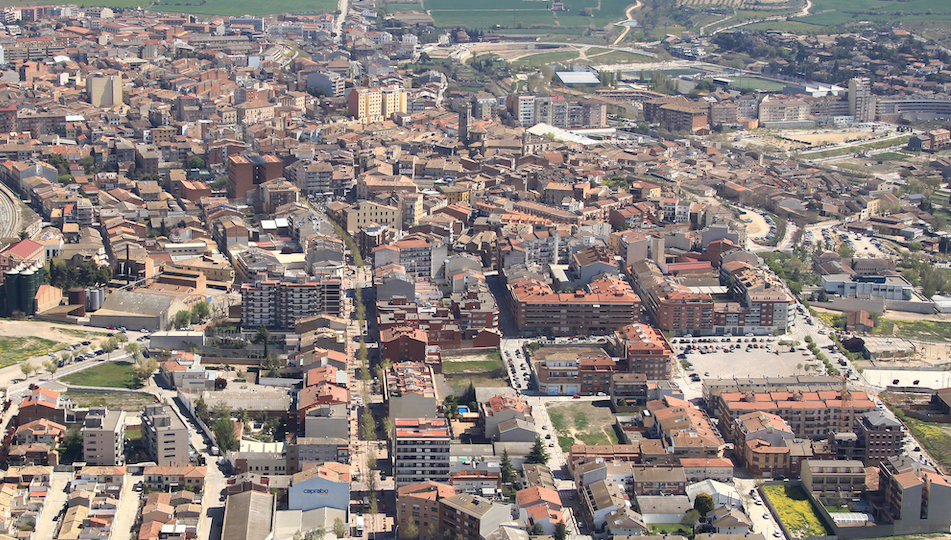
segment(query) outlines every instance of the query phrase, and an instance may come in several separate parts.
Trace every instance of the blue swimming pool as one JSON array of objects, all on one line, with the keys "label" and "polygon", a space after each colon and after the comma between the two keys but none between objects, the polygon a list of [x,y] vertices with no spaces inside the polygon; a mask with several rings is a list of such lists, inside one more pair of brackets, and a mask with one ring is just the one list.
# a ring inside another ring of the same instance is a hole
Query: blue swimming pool
[{"label": "blue swimming pool", "polygon": [[457,409],[460,414],[467,414],[469,411],[467,406],[459,406]]}]

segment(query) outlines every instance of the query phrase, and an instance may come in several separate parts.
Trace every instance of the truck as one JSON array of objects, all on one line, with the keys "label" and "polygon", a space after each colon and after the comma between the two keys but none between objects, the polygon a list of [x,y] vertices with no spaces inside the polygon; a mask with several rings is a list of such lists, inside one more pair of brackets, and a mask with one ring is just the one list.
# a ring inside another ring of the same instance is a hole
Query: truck
[{"label": "truck", "polygon": [[355,533],[357,537],[362,537],[364,533],[364,516],[360,515],[356,516],[355,525]]}]

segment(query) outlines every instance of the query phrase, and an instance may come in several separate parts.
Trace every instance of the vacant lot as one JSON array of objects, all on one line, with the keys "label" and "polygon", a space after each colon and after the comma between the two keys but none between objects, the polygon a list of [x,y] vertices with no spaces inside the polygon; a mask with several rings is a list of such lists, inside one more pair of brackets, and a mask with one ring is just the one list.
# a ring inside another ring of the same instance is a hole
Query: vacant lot
[{"label": "vacant lot", "polygon": [[586,401],[552,403],[548,405],[548,414],[555,429],[559,433],[558,441],[563,450],[567,452],[572,444],[617,444],[618,440],[614,427],[614,417],[607,401],[590,402]]},{"label": "vacant lot", "polygon": [[916,439],[920,442],[941,468],[946,471],[951,470],[951,424],[946,424],[926,422],[921,421],[911,418],[906,418],[904,421]]},{"label": "vacant lot", "polygon": [[90,368],[62,377],[63,382],[76,385],[134,389],[142,386],[134,374],[133,364],[129,362],[105,362]]},{"label": "vacant lot", "polygon": [[881,319],[871,333],[878,335],[891,336],[899,336],[906,339],[918,339],[930,341],[944,341],[951,338],[951,322],[927,321],[923,320],[915,321]]},{"label": "vacant lot", "polygon": [[48,339],[36,337],[0,337],[0,367],[4,367],[18,363],[18,362],[59,350],[65,345],[59,342]]},{"label": "vacant lot", "polygon": [[779,518],[791,534],[798,538],[827,536],[832,534],[820,519],[805,492],[799,486],[768,485],[761,488],[769,499],[779,515]]},{"label": "vacant lot", "polygon": [[453,373],[481,373],[498,371],[502,369],[501,357],[497,352],[484,355],[477,355],[454,357],[449,357],[444,360],[442,366],[443,372],[448,374]]},{"label": "vacant lot", "polygon": [[138,393],[109,393],[79,392],[71,391],[67,393],[73,404],[82,407],[103,406],[111,410],[121,410],[129,412],[140,412],[146,405],[157,402],[153,395]]},{"label": "vacant lot", "polygon": [[446,383],[458,394],[463,393],[471,384],[475,387],[505,387],[510,385],[506,380],[499,378],[479,376],[463,376],[458,376],[446,377]]},{"label": "vacant lot", "polygon": [[790,139],[812,145],[836,144],[840,143],[867,139],[873,136],[872,132],[860,131],[862,132],[852,131],[845,132],[830,132],[808,133],[798,133],[786,134],[785,136]]}]

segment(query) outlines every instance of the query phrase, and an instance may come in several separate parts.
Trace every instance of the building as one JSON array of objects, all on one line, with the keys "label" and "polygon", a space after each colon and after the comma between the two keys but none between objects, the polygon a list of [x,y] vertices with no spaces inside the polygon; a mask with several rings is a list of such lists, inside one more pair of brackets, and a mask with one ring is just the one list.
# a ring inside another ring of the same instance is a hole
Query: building
[{"label": "building", "polygon": [[188,428],[182,420],[172,408],[163,404],[153,404],[145,407],[141,415],[141,430],[143,443],[152,460],[159,466],[184,466],[190,464],[190,437]]},{"label": "building", "polygon": [[817,497],[840,497],[849,499],[861,496],[866,491],[866,471],[862,462],[855,460],[805,460],[802,465],[800,475],[801,480],[806,490],[810,491]]},{"label": "building", "polygon": [[87,98],[94,107],[98,107],[109,108],[123,103],[123,84],[121,75],[114,75],[106,76],[98,74],[96,75],[90,75],[86,80],[86,90]]},{"label": "building", "polygon": [[721,431],[729,433],[736,419],[751,412],[766,412],[779,416],[786,422],[796,438],[809,439],[826,439],[836,432],[851,431],[862,414],[876,410],[876,406],[864,392],[853,390],[831,390],[815,392],[805,391],[782,391],[765,393],[753,392],[723,392],[717,397],[716,406]]},{"label": "building", "polygon": [[395,429],[392,444],[393,469],[397,488],[407,485],[426,481],[449,482],[450,428],[446,418],[394,418]]},{"label": "building", "polygon": [[649,325],[633,323],[616,332],[615,337],[626,360],[631,374],[643,374],[647,380],[655,380],[666,381],[672,379],[674,352],[669,342],[663,334]]},{"label": "building", "polygon": [[573,395],[577,394],[592,395],[609,392],[612,378],[620,369],[617,362],[602,352],[578,355],[573,358],[546,359],[533,365],[540,393],[547,395]]},{"label": "building", "polygon": [[437,396],[433,373],[430,367],[421,362],[405,362],[394,363],[384,376],[384,399],[386,404],[387,416],[391,418],[437,418],[437,408],[440,402]]},{"label": "building", "polygon": [[428,536],[432,536],[438,526],[439,514],[439,500],[456,495],[456,490],[449,485],[428,481],[404,486],[397,490],[397,504],[396,519],[397,531],[400,538],[410,538],[407,528],[411,522],[419,533]]},{"label": "building", "polygon": [[847,297],[851,296],[872,297],[882,298],[886,300],[902,300],[907,301],[915,298],[913,286],[901,275],[879,276],[875,275],[841,274],[821,275],[823,289],[828,293]]},{"label": "building", "polygon": [[29,239],[25,239],[7,246],[0,250],[0,283],[2,283],[3,277],[10,270],[24,263],[36,263],[42,265],[46,264],[46,249],[44,245]]},{"label": "building", "polygon": [[363,123],[373,123],[391,119],[394,114],[407,112],[407,92],[402,86],[393,85],[384,87],[362,88],[353,88],[347,97],[348,114]]},{"label": "building", "polygon": [[327,314],[339,316],[341,311],[341,280],[317,277],[302,276],[296,279],[264,279],[251,284],[243,284],[240,291],[242,299],[241,319],[243,328],[254,330],[263,326],[271,329],[282,330],[292,330],[298,320],[319,314]]},{"label": "building", "polygon": [[284,176],[284,166],[280,158],[274,155],[242,154],[228,156],[226,166],[228,178],[227,195],[229,199],[243,199],[247,197],[249,192],[255,189],[258,185]]},{"label": "building", "polygon": [[538,436],[532,414],[532,407],[524,400],[514,394],[505,392],[492,397],[486,401],[479,404],[483,419],[485,437],[491,441],[510,442],[534,442]]},{"label": "building", "polygon": [[603,277],[572,293],[557,293],[547,284],[535,279],[524,279],[507,284],[517,325],[521,333],[546,332],[555,335],[573,335],[608,334],[639,320],[641,306],[640,299],[623,279],[616,277]]},{"label": "building", "polygon": [[322,508],[333,508],[345,511],[349,510],[351,487],[351,479],[350,466],[334,462],[315,465],[295,474],[291,478],[291,485],[288,491],[288,509],[293,510],[307,511]]},{"label": "building", "polygon": [[881,498],[877,497],[873,498],[873,514],[878,522],[893,522],[892,535],[917,534],[946,531],[951,521],[951,484],[948,479],[934,468],[907,457],[892,457],[880,465],[879,490]]},{"label": "building", "polygon": [[438,501],[439,509],[439,515],[437,533],[444,538],[452,537],[461,540],[482,540],[501,526],[501,524],[512,519],[510,506],[493,502],[476,495],[462,494],[443,498]]},{"label": "building", "polygon": [[83,459],[88,465],[101,466],[120,466],[124,464],[125,423],[126,415],[125,411],[108,411],[103,408],[93,408],[87,414],[82,427],[82,441]]},{"label": "building", "polygon": [[855,122],[871,122],[875,120],[876,108],[875,96],[872,93],[872,84],[870,79],[864,78],[854,78],[849,81],[848,97],[849,107],[849,114],[854,118]]}]

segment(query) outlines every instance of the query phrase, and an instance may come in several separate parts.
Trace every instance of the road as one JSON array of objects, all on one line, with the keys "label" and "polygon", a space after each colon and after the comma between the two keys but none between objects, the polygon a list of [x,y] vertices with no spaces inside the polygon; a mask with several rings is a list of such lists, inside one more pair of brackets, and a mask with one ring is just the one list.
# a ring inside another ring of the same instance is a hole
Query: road
[{"label": "road", "polygon": [[342,27],[348,15],[349,7],[349,0],[338,0],[338,9],[339,13],[336,18],[334,24],[334,31],[336,35],[335,40],[339,40],[342,33]]},{"label": "road", "polygon": [[611,44],[615,46],[623,40],[629,32],[631,27],[629,24],[623,24],[628,23],[634,20],[632,15],[633,11],[641,7],[643,4],[641,0],[637,0],[636,4],[627,8],[625,11],[626,20],[615,24],[624,25],[624,29],[617,39]]}]

